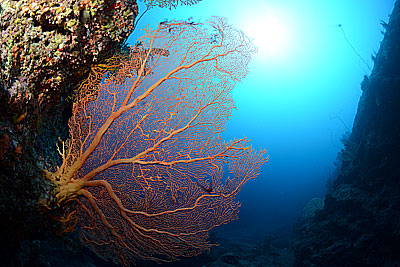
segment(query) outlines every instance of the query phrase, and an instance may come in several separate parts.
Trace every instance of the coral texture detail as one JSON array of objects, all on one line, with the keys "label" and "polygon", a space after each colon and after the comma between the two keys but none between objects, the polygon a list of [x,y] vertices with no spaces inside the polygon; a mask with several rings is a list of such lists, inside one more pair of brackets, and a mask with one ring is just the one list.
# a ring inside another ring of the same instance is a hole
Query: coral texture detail
[{"label": "coral texture detail", "polygon": [[236,219],[240,205],[235,199],[245,182],[258,176],[261,165],[267,161],[264,150],[257,152],[249,146],[246,138],[224,142],[221,135],[234,107],[230,91],[247,74],[247,66],[254,48],[244,35],[230,26],[222,18],[214,18],[206,25],[180,21],[160,23],[156,30],[145,29],[145,34],[129,52],[115,57],[105,64],[94,69],[88,79],[81,86],[81,90],[74,104],[73,115],[70,121],[70,138],[59,150],[63,157],[63,163],[55,173],[47,173],[57,186],[56,196],[60,205],[74,200],[77,210],[66,215],[63,221],[75,224],[81,229],[82,241],[100,256],[127,265],[137,258],[158,261],[171,261],[183,256],[194,256],[208,250],[212,245],[208,241],[208,233],[211,229]]}]

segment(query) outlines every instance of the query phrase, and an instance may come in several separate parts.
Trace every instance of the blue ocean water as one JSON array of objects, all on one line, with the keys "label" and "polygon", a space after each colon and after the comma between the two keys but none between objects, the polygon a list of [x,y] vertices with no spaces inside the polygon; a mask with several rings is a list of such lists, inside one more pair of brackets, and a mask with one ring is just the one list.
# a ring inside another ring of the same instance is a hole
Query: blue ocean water
[{"label": "blue ocean water", "polygon": [[[255,148],[266,148],[269,155],[269,162],[265,164],[258,179],[247,184],[239,195],[242,206],[239,220],[218,230],[217,235],[235,237],[239,239],[260,240],[269,235],[290,236],[292,226],[296,219],[303,214],[303,209],[311,198],[322,198],[326,191],[326,184],[335,171],[334,160],[343,146],[340,139],[352,126],[361,92],[360,85],[364,75],[369,75],[373,64],[373,56],[377,51],[383,36],[382,21],[386,22],[396,0],[347,1],[343,0],[329,1],[306,0],[302,1],[288,0],[255,0],[243,1],[221,0],[216,1],[204,0],[194,6],[182,6],[172,10],[156,8],[147,11],[140,19],[128,42],[133,45],[141,34],[141,29],[148,25],[155,28],[160,21],[178,19],[205,22],[212,16],[226,17],[228,21],[253,39],[259,51],[252,59],[247,77],[234,89],[233,94],[237,109],[233,113],[224,136],[228,140],[233,138],[247,136]],[[146,9],[143,3],[139,2],[139,12],[143,13]]]}]

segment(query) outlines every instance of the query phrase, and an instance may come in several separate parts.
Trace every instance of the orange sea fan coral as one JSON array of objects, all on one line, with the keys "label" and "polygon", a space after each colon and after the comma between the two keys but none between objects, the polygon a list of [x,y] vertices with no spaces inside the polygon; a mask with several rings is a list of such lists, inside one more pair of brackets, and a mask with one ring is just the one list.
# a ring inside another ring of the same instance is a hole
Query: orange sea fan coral
[{"label": "orange sea fan coral", "polygon": [[236,83],[246,75],[247,65],[254,50],[247,38],[220,18],[214,18],[209,24],[196,27],[182,21],[173,21],[161,24],[153,31],[146,29],[146,34],[137,42],[141,44],[130,50],[130,54],[121,61],[116,58],[105,64],[110,68],[98,68],[82,86],[73,108],[73,115],[70,121],[70,138],[59,151],[63,157],[63,162],[56,172],[46,174],[57,185],[56,197],[60,205],[73,201],[77,207],[73,214],[63,217],[75,221],[81,230],[83,242],[100,256],[127,265],[136,258],[158,261],[171,261],[183,256],[194,256],[209,249],[208,233],[211,229],[236,219],[240,204],[234,198],[247,181],[256,177],[262,164],[266,161],[264,150],[258,152],[249,147],[247,139],[235,139],[226,143],[220,136],[234,107],[230,92]]},{"label": "orange sea fan coral", "polygon": [[144,0],[145,4],[149,7],[153,7],[156,6],[164,8],[176,8],[179,4],[184,5],[193,5],[201,1],[202,0]]}]

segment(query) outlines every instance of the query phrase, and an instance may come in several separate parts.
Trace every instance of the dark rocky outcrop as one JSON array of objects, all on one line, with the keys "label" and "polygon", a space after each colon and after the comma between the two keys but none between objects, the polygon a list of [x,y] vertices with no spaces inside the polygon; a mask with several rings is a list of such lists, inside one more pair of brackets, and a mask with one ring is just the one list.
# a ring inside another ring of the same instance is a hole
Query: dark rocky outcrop
[{"label": "dark rocky outcrop", "polygon": [[319,211],[312,217],[304,220],[297,225],[297,234],[295,244],[295,252],[298,266],[400,266],[400,122],[400,4],[397,0],[385,32],[371,75],[362,82],[362,93],[350,138],[345,143],[345,149],[340,153],[341,163],[340,174],[325,198],[323,209]]},{"label": "dark rocky outcrop", "polygon": [[42,240],[53,227],[53,220],[46,220],[46,212],[39,209],[41,200],[52,197],[52,184],[43,179],[43,169],[54,170],[60,163],[60,157],[55,146],[59,138],[65,140],[68,136],[68,121],[71,112],[73,95],[78,85],[87,75],[92,65],[101,63],[122,47],[123,42],[133,30],[138,8],[135,0],[22,0],[18,1],[2,0],[0,4],[0,151],[0,253],[2,257],[0,265],[9,266],[26,264],[31,250],[41,245],[39,241],[32,243],[26,240]]}]

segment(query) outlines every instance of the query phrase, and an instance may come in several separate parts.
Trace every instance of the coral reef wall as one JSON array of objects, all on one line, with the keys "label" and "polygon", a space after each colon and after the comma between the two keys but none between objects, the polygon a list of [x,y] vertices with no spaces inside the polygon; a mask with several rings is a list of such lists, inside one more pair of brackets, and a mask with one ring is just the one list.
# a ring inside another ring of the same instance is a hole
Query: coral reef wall
[{"label": "coral reef wall", "polygon": [[297,227],[297,234],[295,244],[295,250],[298,266],[398,266],[400,261],[400,141],[400,4],[397,0],[388,24],[382,23],[386,31],[375,61],[374,67],[370,76],[365,78],[361,85],[363,91],[359,104],[351,135],[340,155],[342,160],[340,174],[325,198],[324,208],[312,217],[300,223]]},{"label": "coral reef wall", "polygon": [[1,5],[1,27],[2,31],[1,42],[1,85],[3,90],[7,90],[11,97],[15,96],[31,98],[36,96],[49,97],[47,91],[69,90],[73,85],[73,81],[79,81],[85,70],[81,65],[90,65],[120,44],[133,29],[133,22],[137,12],[136,3],[132,1],[90,0],[83,1],[77,0],[64,0],[16,1],[6,0]]},{"label": "coral reef wall", "polygon": [[[41,237],[46,224],[37,209],[39,200],[51,196],[51,185],[42,179],[42,169],[53,170],[59,163],[60,159],[55,146],[59,138],[65,140],[68,135],[68,121],[71,111],[73,95],[79,83],[87,76],[91,66],[100,63],[122,47],[123,42],[134,29],[134,22],[139,10],[135,0],[18,0],[0,0],[0,135],[0,247],[13,251],[17,248],[21,240]],[[13,253],[0,251],[2,255],[8,255],[12,258]],[[1,263],[8,262],[3,258]]]}]

